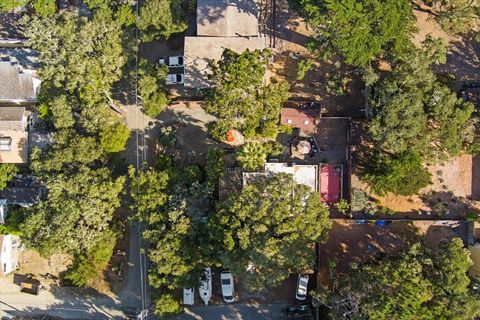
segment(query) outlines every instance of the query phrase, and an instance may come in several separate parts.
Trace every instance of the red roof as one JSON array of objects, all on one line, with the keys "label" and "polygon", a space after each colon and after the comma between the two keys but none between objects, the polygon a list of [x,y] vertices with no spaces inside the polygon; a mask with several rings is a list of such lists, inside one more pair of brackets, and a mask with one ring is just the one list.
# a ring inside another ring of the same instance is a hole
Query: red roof
[{"label": "red roof", "polygon": [[282,124],[289,125],[296,128],[299,128],[304,131],[314,132],[319,120],[319,109],[297,108],[283,107],[281,113],[281,118],[280,123]]},{"label": "red roof", "polygon": [[321,165],[320,174],[320,190],[321,198],[322,202],[327,203],[334,203],[339,201],[341,196],[340,192],[341,184],[341,169],[337,168],[333,165],[328,164],[326,165]]}]

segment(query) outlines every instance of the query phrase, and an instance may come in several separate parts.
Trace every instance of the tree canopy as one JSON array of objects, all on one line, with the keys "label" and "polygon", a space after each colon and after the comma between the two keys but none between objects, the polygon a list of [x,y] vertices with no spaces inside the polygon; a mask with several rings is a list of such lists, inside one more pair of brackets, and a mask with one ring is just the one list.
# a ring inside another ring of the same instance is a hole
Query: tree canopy
[{"label": "tree canopy", "polygon": [[209,77],[213,84],[213,88],[206,94],[206,111],[218,117],[219,121],[214,124],[211,132],[216,139],[224,140],[227,131],[234,128],[241,130],[248,137],[258,136],[275,137],[277,133],[277,124],[283,102],[288,99],[288,85],[284,82],[278,82],[273,79],[269,85],[264,85],[264,79],[267,61],[271,54],[268,50],[261,51],[257,50],[251,51],[247,50],[239,54],[227,49],[223,52],[221,60],[208,63],[213,72]]},{"label": "tree canopy", "polygon": [[376,145],[383,150],[396,154],[410,150],[414,150],[418,152],[425,158],[433,160],[457,155],[471,143],[474,129],[472,117],[474,107],[472,103],[466,103],[456,97],[456,93],[452,91],[436,77],[429,68],[429,51],[413,50],[400,58],[395,65],[389,77],[385,78],[374,86],[372,95],[367,96],[369,106],[372,111],[373,115],[369,130]]},{"label": "tree canopy", "polygon": [[183,0],[146,0],[141,7],[137,25],[141,32],[141,39],[146,42],[152,41],[157,38],[162,37],[166,39],[170,38],[173,34],[180,33],[186,30],[188,26],[186,13],[189,11],[190,2]]},{"label": "tree canopy", "polygon": [[213,239],[220,242],[219,247],[222,248],[218,253],[223,266],[230,269],[235,276],[243,277],[250,288],[257,290],[275,286],[288,277],[289,273],[302,272],[311,268],[314,262],[315,253],[313,247],[316,241],[325,241],[331,225],[328,208],[321,203],[319,195],[305,185],[298,185],[291,175],[283,174],[254,178],[242,190],[240,194],[231,196],[226,200],[218,205],[217,210],[209,221],[209,225]]},{"label": "tree canopy", "polygon": [[82,167],[78,172],[65,174],[59,173],[48,176],[46,182],[48,186],[48,198],[32,208],[31,213],[22,227],[27,243],[35,248],[43,255],[49,255],[60,252],[75,254],[87,252],[96,245],[106,231],[109,230],[113,215],[116,209],[120,207],[120,196],[124,189],[125,177],[113,178],[108,168],[92,169]]},{"label": "tree canopy", "polygon": [[433,319],[451,319],[455,320],[466,319],[473,319],[480,314],[480,304],[477,298],[470,288],[470,281],[467,272],[472,262],[467,251],[458,237],[450,241],[443,242],[436,251],[432,251],[420,244],[415,244],[397,258],[388,258],[378,261],[372,261],[354,268],[339,279],[334,278],[335,286],[334,292],[330,291],[325,300],[320,297],[321,302],[329,306],[332,315],[336,319]]},{"label": "tree canopy", "polygon": [[353,66],[366,66],[375,58],[379,58],[384,51],[401,51],[409,45],[411,36],[414,30],[412,9],[409,0],[389,0],[385,1],[371,0],[290,0],[291,5],[299,10],[306,19],[308,24],[316,30],[316,37],[312,45],[318,55],[323,59],[328,59],[335,53],[339,53],[344,58],[346,63]]}]

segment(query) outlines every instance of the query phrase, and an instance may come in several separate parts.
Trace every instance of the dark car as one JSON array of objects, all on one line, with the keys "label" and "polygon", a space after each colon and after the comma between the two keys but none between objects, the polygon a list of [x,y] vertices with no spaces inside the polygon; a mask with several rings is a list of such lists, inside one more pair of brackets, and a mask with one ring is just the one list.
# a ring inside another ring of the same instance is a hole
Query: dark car
[{"label": "dark car", "polygon": [[310,315],[311,313],[311,311],[309,305],[305,304],[300,304],[296,305],[293,305],[289,306],[284,309],[284,313],[288,316],[292,317],[295,316],[303,316]]}]

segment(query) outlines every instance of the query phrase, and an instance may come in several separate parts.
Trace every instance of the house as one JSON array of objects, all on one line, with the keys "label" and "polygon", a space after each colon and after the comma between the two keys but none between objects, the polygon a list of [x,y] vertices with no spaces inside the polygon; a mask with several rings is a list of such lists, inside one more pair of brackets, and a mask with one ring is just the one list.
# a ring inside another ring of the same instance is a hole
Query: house
[{"label": "house", "polygon": [[39,180],[32,176],[16,175],[10,183],[10,186],[0,191],[0,224],[4,224],[8,211],[8,205],[15,205],[23,207],[30,207],[39,202],[43,194],[45,194],[45,189],[42,185]]},{"label": "house", "polygon": [[35,78],[33,70],[25,70],[18,65],[13,63],[10,61],[0,61],[0,106],[5,105],[9,106],[23,104],[34,104],[37,100],[37,95],[41,82],[39,79]]},{"label": "house", "polygon": [[294,180],[299,184],[303,184],[308,186],[314,191],[318,191],[318,165],[302,165],[282,163],[265,163],[264,172],[243,172],[243,185],[246,185],[250,179],[254,179],[256,175],[257,176],[263,176],[271,174],[277,174],[282,173],[291,174]]},{"label": "house", "polygon": [[197,0],[197,36],[185,37],[184,53],[185,69],[185,78],[184,83],[186,87],[195,88],[208,88],[211,84],[208,79],[208,75],[210,71],[208,67],[208,62],[212,60],[219,60],[225,49],[230,49],[238,53],[242,53],[246,50],[262,50],[266,48],[266,37],[259,35],[259,11],[257,2],[254,0]]},{"label": "house", "polygon": [[305,136],[309,136],[314,134],[319,123],[320,115],[320,111],[318,108],[298,107],[283,107],[281,111],[281,115],[280,124],[289,126],[300,129],[300,134]]},{"label": "house", "polygon": [[6,275],[14,271],[18,268],[20,248],[20,241],[18,236],[9,234],[7,235],[0,235],[0,277],[4,277]]},{"label": "house", "polygon": [[28,124],[30,112],[26,111],[25,107],[0,107],[0,163],[8,163],[23,164],[27,163],[28,155]]}]

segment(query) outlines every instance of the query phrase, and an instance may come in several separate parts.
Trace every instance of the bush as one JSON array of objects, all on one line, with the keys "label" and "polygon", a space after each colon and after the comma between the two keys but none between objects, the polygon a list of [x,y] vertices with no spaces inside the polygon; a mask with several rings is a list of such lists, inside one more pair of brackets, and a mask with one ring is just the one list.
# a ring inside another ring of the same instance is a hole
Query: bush
[{"label": "bush", "polygon": [[370,199],[366,192],[363,191],[359,189],[353,188],[352,191],[351,205],[351,210],[354,211],[361,211],[372,206],[373,202]]},{"label": "bush", "polygon": [[0,225],[0,234],[5,234],[22,235],[22,232],[20,226],[25,220],[25,213],[23,208],[12,208],[14,209],[10,209],[3,225]]},{"label": "bush", "polygon": [[237,153],[237,159],[246,170],[252,171],[261,169],[266,161],[268,151],[266,147],[260,143],[256,141],[252,142],[248,142],[242,146],[240,150]]},{"label": "bush", "polygon": [[212,192],[214,193],[219,180],[223,174],[225,165],[225,161],[224,158],[225,154],[223,150],[218,148],[210,148],[207,153],[206,162],[206,169],[205,167],[207,181],[207,185]]},{"label": "bush", "polygon": [[178,314],[182,312],[182,309],[180,304],[176,298],[171,294],[162,294],[155,302],[155,312],[157,316],[164,317],[172,316]]},{"label": "bush", "polygon": [[335,207],[340,213],[345,214],[347,213],[350,208],[350,206],[348,202],[344,199],[340,199],[340,201],[334,204]]},{"label": "bush", "polygon": [[15,175],[18,171],[18,168],[14,165],[16,164],[3,163],[5,164],[0,164],[0,190],[2,190],[6,188],[7,187],[7,183],[13,179]]},{"label": "bush", "polygon": [[56,6],[56,1],[54,0],[37,0],[33,2],[33,6],[36,12],[41,15],[41,16],[46,17],[54,15],[57,9]]},{"label": "bush", "polygon": [[73,285],[81,287],[87,287],[92,285],[96,278],[100,277],[103,270],[106,268],[111,257],[116,243],[116,235],[113,231],[108,230],[93,248],[89,252],[84,255],[76,255],[74,264],[68,269],[65,279],[71,281]]},{"label": "bush", "polygon": [[420,156],[416,153],[412,152],[404,152],[398,155],[385,154],[380,151],[374,151],[370,156],[364,168],[362,179],[369,183],[373,192],[379,195],[383,195],[389,192],[399,195],[406,196],[416,194],[423,188],[427,186],[431,183],[431,175],[426,168],[423,167]]}]

